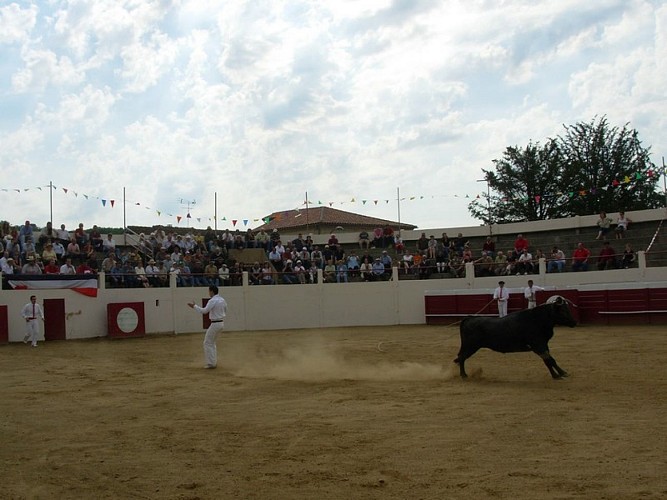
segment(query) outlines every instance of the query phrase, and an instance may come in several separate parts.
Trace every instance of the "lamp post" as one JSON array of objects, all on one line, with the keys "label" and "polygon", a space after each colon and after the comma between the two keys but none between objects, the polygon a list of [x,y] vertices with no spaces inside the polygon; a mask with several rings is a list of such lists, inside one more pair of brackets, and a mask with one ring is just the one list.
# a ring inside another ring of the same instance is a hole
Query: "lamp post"
[{"label": "lamp post", "polygon": [[489,229],[489,236],[492,236],[492,225],[491,216],[490,193],[490,184],[487,176],[485,179],[479,179],[475,181],[478,182],[486,182],[487,186],[487,221]]}]

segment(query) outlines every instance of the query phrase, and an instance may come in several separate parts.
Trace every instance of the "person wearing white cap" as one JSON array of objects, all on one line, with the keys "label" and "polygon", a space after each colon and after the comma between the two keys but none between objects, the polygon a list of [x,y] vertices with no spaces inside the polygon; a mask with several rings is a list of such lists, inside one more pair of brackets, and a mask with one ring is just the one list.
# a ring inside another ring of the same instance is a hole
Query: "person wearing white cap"
[{"label": "person wearing white cap", "polygon": [[497,301],[499,316],[501,318],[507,316],[509,294],[508,290],[504,287],[505,283],[504,281],[499,281],[498,284],[499,285],[495,290],[493,295],[493,299]]},{"label": "person wearing white cap", "polygon": [[37,321],[40,317],[43,322],[44,320],[44,313],[42,308],[36,301],[36,296],[32,295],[30,298],[30,303],[27,304],[22,308],[21,315],[26,321],[26,334],[22,342],[26,343],[30,341],[32,347],[37,347],[37,339],[39,335],[39,325]]}]

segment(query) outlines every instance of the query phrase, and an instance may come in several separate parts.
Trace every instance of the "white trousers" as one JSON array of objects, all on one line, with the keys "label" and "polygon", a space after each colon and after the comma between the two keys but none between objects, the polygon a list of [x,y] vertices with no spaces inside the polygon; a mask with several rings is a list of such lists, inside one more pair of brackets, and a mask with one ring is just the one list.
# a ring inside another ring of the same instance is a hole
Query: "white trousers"
[{"label": "white trousers", "polygon": [[203,344],[205,359],[207,366],[215,367],[217,364],[217,350],[216,343],[218,334],[224,329],[224,322],[212,322],[206,331]]},{"label": "white trousers", "polygon": [[507,300],[498,300],[498,307],[499,317],[503,317],[507,316],[508,303]]},{"label": "white trousers", "polygon": [[528,301],[528,309],[531,309],[536,307],[536,302],[534,299],[533,301],[529,300]]},{"label": "white trousers", "polygon": [[30,340],[32,345],[37,345],[37,342],[39,334],[39,324],[38,319],[33,319],[26,322],[26,331],[25,340]]}]

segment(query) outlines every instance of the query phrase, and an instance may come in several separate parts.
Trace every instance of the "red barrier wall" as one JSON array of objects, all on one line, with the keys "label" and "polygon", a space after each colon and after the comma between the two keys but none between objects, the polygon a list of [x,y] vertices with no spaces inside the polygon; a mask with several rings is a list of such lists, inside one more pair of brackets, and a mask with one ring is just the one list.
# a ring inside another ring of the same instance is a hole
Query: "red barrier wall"
[{"label": "red barrier wall", "polygon": [[[537,293],[538,304],[544,303],[551,295],[559,295],[571,301],[574,306],[570,308],[573,315],[578,322],[585,324],[667,324],[667,288],[644,288],[640,289],[585,290],[574,289],[542,291]],[[468,315],[497,315],[497,307],[489,294],[451,295],[432,294],[425,296],[426,324],[453,324]],[[510,313],[527,307],[524,299],[521,293],[511,293],[508,309]]]}]

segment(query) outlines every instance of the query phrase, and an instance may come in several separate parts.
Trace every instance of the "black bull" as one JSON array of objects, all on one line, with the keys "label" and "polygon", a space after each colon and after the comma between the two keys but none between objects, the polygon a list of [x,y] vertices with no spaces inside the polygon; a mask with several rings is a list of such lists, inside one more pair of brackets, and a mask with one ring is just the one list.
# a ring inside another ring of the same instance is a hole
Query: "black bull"
[{"label": "black bull", "polygon": [[457,358],[453,361],[459,365],[461,378],[466,378],[465,361],[480,349],[485,348],[502,353],[531,351],[540,356],[554,379],[559,379],[568,375],[566,371],[559,367],[555,360],[549,353],[548,342],[553,336],[553,329],[555,325],[575,326],[576,322],[570,311],[566,300],[559,296],[552,298],[554,302],[541,305],[535,308],[512,313],[502,318],[492,317],[467,317],[461,322],[460,329],[461,345]]}]

